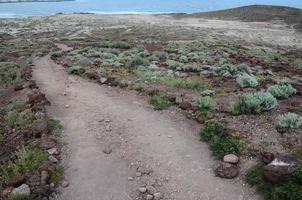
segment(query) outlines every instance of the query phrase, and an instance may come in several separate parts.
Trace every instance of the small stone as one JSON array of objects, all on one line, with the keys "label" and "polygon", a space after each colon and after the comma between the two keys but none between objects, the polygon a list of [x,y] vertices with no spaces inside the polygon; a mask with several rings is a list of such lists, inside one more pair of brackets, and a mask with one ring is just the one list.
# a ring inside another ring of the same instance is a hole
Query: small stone
[{"label": "small stone", "polygon": [[20,185],[22,186],[13,189],[12,194],[15,195],[20,195],[29,196],[31,193],[30,187],[28,185],[24,184]]},{"label": "small stone", "polygon": [[65,181],[62,181],[61,186],[65,188],[69,186],[69,182]]},{"label": "small stone", "polygon": [[154,195],[152,194],[156,193],[156,188],[155,188],[152,186],[148,186],[146,187],[148,192],[148,193]]},{"label": "small stone", "polygon": [[141,177],[142,175],[142,173],[140,172],[136,172],[136,177]]},{"label": "small stone", "polygon": [[159,192],[155,193],[154,194],[154,198],[155,200],[159,200],[163,198],[163,194]]},{"label": "small stone", "polygon": [[128,177],[128,179],[127,177],[128,181],[133,181],[135,179],[132,177]]},{"label": "small stone", "polygon": [[111,154],[112,152],[112,148],[110,146],[106,146],[103,150],[103,153],[107,154]]},{"label": "small stone", "polygon": [[109,132],[113,129],[111,129],[111,125],[109,124],[107,124],[106,129],[107,132]]},{"label": "small stone", "polygon": [[53,155],[58,155],[59,153],[58,149],[56,148],[52,148],[47,150],[48,154]]},{"label": "small stone", "polygon": [[69,105],[65,105],[65,108],[69,108],[70,106]]},{"label": "small stone", "polygon": [[147,192],[147,188],[143,187],[140,187],[139,190],[142,194],[143,193]]},{"label": "small stone", "polygon": [[168,135],[168,138],[174,138],[170,135]]},{"label": "small stone", "polygon": [[112,121],[108,119],[104,121],[106,122],[107,123],[111,122]]},{"label": "small stone", "polygon": [[58,163],[58,159],[57,158],[53,156],[49,156],[48,159],[50,161],[53,163]]},{"label": "small stone", "polygon": [[41,183],[42,185],[46,185],[48,181],[49,177],[49,175],[47,171],[43,170],[41,173]]},{"label": "small stone", "polygon": [[55,187],[55,183],[50,183],[50,187],[53,188]]},{"label": "small stone", "polygon": [[153,199],[153,195],[148,194],[146,197],[146,200],[152,200]]},{"label": "small stone", "polygon": [[225,156],[224,155],[223,161],[227,163],[236,164],[239,162],[239,157],[233,154],[229,154]]},{"label": "small stone", "polygon": [[201,91],[201,96],[214,96],[215,95],[215,91],[211,90],[206,90],[202,92]]},{"label": "small stone", "polygon": [[67,93],[65,92],[64,91],[63,96],[67,96]]}]

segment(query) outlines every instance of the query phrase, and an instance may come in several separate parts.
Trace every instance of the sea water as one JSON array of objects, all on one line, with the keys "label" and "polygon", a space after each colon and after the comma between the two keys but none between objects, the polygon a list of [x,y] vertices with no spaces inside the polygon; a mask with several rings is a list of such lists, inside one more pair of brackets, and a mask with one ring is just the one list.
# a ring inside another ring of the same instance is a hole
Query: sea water
[{"label": "sea water", "polygon": [[75,0],[77,1],[54,2],[41,2],[19,3],[0,3],[0,18],[19,18],[33,16],[44,16],[53,15],[59,13],[64,13],[85,12],[101,14],[148,14],[171,13],[192,13],[217,10],[257,4],[266,5],[275,5],[288,6],[302,8],[302,0]]}]

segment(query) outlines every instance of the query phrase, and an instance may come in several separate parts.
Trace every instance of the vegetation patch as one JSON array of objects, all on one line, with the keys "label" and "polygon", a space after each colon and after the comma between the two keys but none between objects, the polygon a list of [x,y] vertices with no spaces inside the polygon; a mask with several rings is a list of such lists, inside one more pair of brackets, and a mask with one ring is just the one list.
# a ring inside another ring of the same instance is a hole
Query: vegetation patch
[{"label": "vegetation patch", "polygon": [[204,127],[200,132],[201,140],[209,143],[210,148],[215,158],[220,159],[222,159],[225,155],[230,154],[234,154],[239,155],[241,154],[243,150],[245,145],[243,140],[240,137],[236,136],[227,136],[224,134],[227,129],[227,123],[224,121],[211,120],[207,122],[206,123]]},{"label": "vegetation patch", "polygon": [[197,99],[197,105],[200,112],[206,116],[211,112],[214,111],[215,107],[215,103],[212,97],[208,96],[202,96]]},{"label": "vegetation patch", "polygon": [[10,200],[34,200],[30,197],[25,195],[18,194],[20,195],[12,195],[7,199]]},{"label": "vegetation patch", "polygon": [[36,147],[32,147],[30,148],[23,148],[18,151],[16,155],[16,159],[15,159],[2,169],[2,174],[0,178],[0,188],[7,183],[8,179],[11,177],[22,174],[26,172],[31,171],[36,169],[47,159],[47,155],[40,149]]},{"label": "vegetation patch", "polygon": [[288,114],[281,115],[279,116],[278,123],[279,126],[285,128],[293,129],[297,129],[302,128],[302,117],[294,113],[286,113]]},{"label": "vegetation patch", "polygon": [[58,184],[59,183],[64,179],[64,172],[63,167],[59,166],[55,167],[54,169],[50,171],[49,176],[49,181],[52,183]]},{"label": "vegetation patch", "polygon": [[151,96],[149,101],[151,105],[153,105],[155,110],[163,110],[168,108],[173,105],[168,94],[163,92],[157,92],[157,93],[152,96]]},{"label": "vegetation patch", "polygon": [[291,87],[293,86],[289,84],[282,84],[280,85],[276,85],[269,87],[267,91],[272,94],[275,98],[280,99],[287,99],[291,96],[295,94],[297,92],[295,88]]},{"label": "vegetation patch", "polygon": [[236,80],[237,82],[240,86],[240,87],[244,88],[249,87],[255,87],[259,84],[258,83],[257,79],[253,76],[251,76],[247,74],[242,74],[244,75],[239,75]]},{"label": "vegetation patch", "polygon": [[17,73],[17,70],[20,68],[18,64],[11,62],[0,62],[0,86],[5,86],[12,85],[18,82],[19,78],[20,79]]},{"label": "vegetation patch", "polygon": [[249,93],[240,95],[239,98],[238,102],[231,105],[229,109],[230,113],[234,115],[245,114],[259,114],[263,112],[271,110],[275,107],[277,106],[277,102],[276,98],[271,95],[270,93],[263,92],[260,92],[256,93]]}]

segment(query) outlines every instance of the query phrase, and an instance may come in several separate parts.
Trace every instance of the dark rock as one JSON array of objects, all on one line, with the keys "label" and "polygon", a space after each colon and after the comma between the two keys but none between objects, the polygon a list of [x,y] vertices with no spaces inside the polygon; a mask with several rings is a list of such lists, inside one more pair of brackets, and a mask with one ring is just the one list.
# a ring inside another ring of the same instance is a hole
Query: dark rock
[{"label": "dark rock", "polygon": [[98,80],[100,78],[96,72],[85,72],[85,75],[90,79],[94,80]]},{"label": "dark rock", "polygon": [[262,151],[260,152],[261,158],[264,164],[266,164],[266,165],[270,163],[275,159],[275,155],[273,153],[266,151]]},{"label": "dark rock", "polygon": [[184,101],[180,103],[179,106],[181,109],[186,110],[192,110],[192,106],[193,107],[191,103],[187,101]]},{"label": "dark rock", "polygon": [[47,120],[43,118],[44,119],[39,119],[33,122],[32,127],[32,131],[35,138],[36,136],[36,138],[41,136],[44,133],[48,133],[48,125]]},{"label": "dark rock", "polygon": [[22,84],[17,84],[18,85],[15,85],[14,89],[15,91],[19,91],[25,88],[23,86]]},{"label": "dark rock", "polygon": [[47,105],[50,105],[50,103],[46,98],[45,94],[39,92],[35,92],[28,95],[28,103],[32,105],[30,106],[33,106],[37,104],[45,105],[49,104]]},{"label": "dark rock", "polygon": [[239,173],[240,170],[238,166],[232,164],[226,163],[225,164],[224,162],[220,164],[214,171],[216,176],[223,178],[231,179],[236,177],[240,174]]},{"label": "dark rock", "polygon": [[266,166],[264,168],[264,178],[268,181],[273,184],[282,184],[287,182],[289,178],[292,171],[293,170],[301,166],[300,165],[291,155],[278,155],[273,161]]},{"label": "dark rock", "polygon": [[21,186],[25,181],[25,178],[22,176],[16,175],[18,176],[14,176],[9,179],[8,186],[17,187]]}]

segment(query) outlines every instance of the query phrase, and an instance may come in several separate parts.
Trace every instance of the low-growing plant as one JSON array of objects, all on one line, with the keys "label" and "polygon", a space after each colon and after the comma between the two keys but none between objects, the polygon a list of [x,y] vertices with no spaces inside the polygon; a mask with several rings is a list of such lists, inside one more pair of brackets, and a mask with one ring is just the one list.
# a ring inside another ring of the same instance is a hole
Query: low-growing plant
[{"label": "low-growing plant", "polygon": [[26,148],[24,147],[18,151],[16,155],[16,159],[12,161],[6,166],[2,168],[2,172],[0,178],[0,188],[5,184],[6,184],[9,178],[18,175],[22,174],[28,171],[31,171],[36,169],[47,159],[47,155],[40,149],[36,147]]},{"label": "low-growing plant", "polygon": [[297,92],[295,88],[291,87],[293,86],[289,84],[279,84],[281,85],[276,85],[269,87],[267,91],[272,94],[275,98],[280,99],[286,99],[293,95]]},{"label": "low-growing plant", "polygon": [[231,153],[235,154],[240,155],[244,148],[244,141],[239,137],[228,136],[224,135],[225,130],[226,131],[227,127],[227,123],[224,121],[211,120],[207,122],[206,123],[204,127],[201,131],[200,133],[201,139],[202,140],[209,143],[210,147],[211,150],[213,154],[217,159],[221,159],[224,156]]},{"label": "low-growing plant", "polygon": [[257,79],[253,76],[251,76],[247,74],[242,74],[244,75],[239,75],[236,80],[237,82],[240,86],[240,87],[244,88],[249,87],[255,87],[259,84],[258,83]]},{"label": "low-growing plant", "polygon": [[265,180],[263,173],[264,169],[263,165],[258,164],[252,167],[248,170],[246,175],[245,180],[248,183],[252,186],[255,186],[257,191],[258,192],[263,195],[266,200],[302,200],[302,194],[301,190],[302,184],[302,168],[298,168],[292,171],[288,181],[284,183],[281,185],[273,185]]},{"label": "low-growing plant", "polygon": [[297,59],[295,62],[295,67],[298,69],[302,69],[302,59]]},{"label": "low-growing plant", "polygon": [[0,62],[0,86],[6,86],[14,84],[18,82],[19,78],[17,72],[20,68],[16,63],[10,62]]},{"label": "low-growing plant", "polygon": [[157,93],[150,97],[150,104],[153,105],[155,110],[163,110],[169,108],[172,104],[172,102],[171,102],[168,94],[163,92],[157,92]]},{"label": "low-growing plant", "polygon": [[85,73],[86,70],[85,69],[81,67],[76,65],[77,66],[72,66],[68,68],[68,72],[69,74],[80,75],[84,73]]},{"label": "low-growing plant", "polygon": [[58,130],[63,128],[59,120],[57,120],[49,116],[47,118],[47,123],[50,129],[50,130],[55,131],[53,130]]},{"label": "low-growing plant", "polygon": [[202,80],[198,79],[191,79],[181,78],[177,78],[170,76],[165,76],[160,79],[159,82],[165,85],[174,87],[179,88],[186,89],[199,90],[204,90],[208,88],[208,86],[206,82]]},{"label": "low-growing plant", "polygon": [[8,200],[32,200],[32,198],[26,195],[18,194],[16,195],[10,195],[8,198]]},{"label": "low-growing plant", "polygon": [[234,115],[245,114],[258,114],[272,109],[277,106],[277,100],[270,93],[262,92],[259,92],[255,93],[249,93],[240,95],[239,98],[238,102],[231,105],[229,109],[230,113]]},{"label": "low-growing plant", "polygon": [[297,129],[302,128],[302,117],[294,113],[289,113],[281,115],[280,115],[278,119],[278,124],[280,127],[292,129]]},{"label": "low-growing plant", "polygon": [[197,105],[200,112],[207,116],[208,114],[208,113],[212,112],[215,108],[215,103],[212,97],[208,96],[202,96],[197,99]]},{"label": "low-growing plant", "polygon": [[56,167],[52,170],[50,171],[49,176],[49,181],[52,183],[58,184],[59,183],[64,179],[64,172],[63,167],[59,166],[57,167]]}]

